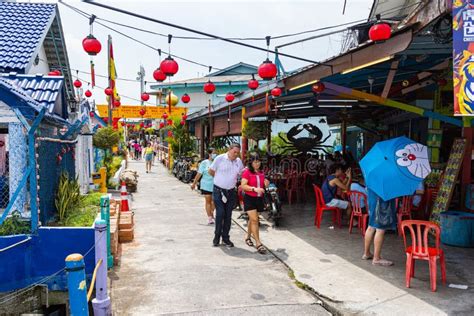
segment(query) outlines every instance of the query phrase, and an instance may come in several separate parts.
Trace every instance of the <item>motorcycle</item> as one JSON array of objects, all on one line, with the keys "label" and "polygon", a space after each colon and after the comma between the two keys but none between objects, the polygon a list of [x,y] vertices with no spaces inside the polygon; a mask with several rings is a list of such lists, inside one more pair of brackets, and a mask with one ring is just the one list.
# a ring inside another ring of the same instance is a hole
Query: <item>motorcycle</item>
[{"label": "motorcycle", "polygon": [[265,203],[265,209],[269,212],[269,216],[273,221],[275,226],[277,227],[281,224],[280,223],[282,216],[282,208],[280,200],[278,195],[278,191],[277,186],[271,183],[266,190],[264,197]]}]

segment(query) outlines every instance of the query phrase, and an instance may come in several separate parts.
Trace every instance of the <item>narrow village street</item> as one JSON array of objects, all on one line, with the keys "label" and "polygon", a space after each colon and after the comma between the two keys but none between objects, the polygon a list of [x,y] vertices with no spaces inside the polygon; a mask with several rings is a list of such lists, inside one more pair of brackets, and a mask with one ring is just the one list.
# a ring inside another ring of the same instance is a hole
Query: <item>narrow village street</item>
[{"label": "narrow village street", "polygon": [[144,162],[132,162],[128,165],[140,173],[138,192],[133,195],[133,208],[135,212],[135,240],[131,243],[123,244],[123,254],[121,263],[112,276],[112,294],[113,310],[116,315],[161,315],[165,314],[232,315],[325,315],[330,314],[319,305],[316,298],[296,286],[288,274],[287,268],[271,254],[261,255],[244,243],[244,234],[241,228],[233,223],[231,238],[235,244],[235,248],[228,248],[222,244],[219,248],[212,247],[213,226],[207,225],[203,207],[203,198],[197,193],[190,190],[189,186],[180,182],[169,174],[161,165],[153,167],[152,173],[146,174],[144,170]]}]

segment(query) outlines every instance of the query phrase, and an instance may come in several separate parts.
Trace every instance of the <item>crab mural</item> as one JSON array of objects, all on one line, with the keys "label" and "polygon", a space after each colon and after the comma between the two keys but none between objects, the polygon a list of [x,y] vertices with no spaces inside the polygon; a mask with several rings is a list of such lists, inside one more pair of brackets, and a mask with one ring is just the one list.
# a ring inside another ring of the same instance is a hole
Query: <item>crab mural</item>
[{"label": "crab mural", "polygon": [[[290,153],[292,155],[299,155],[303,154],[312,153],[316,154],[318,151],[322,151],[327,154],[330,153],[325,149],[333,147],[329,145],[324,145],[331,135],[331,133],[323,139],[323,133],[319,128],[312,124],[307,123],[305,124],[298,124],[293,127],[288,131],[287,136],[287,140],[280,136],[280,137],[287,145],[280,148],[284,150],[284,154]],[[305,129],[310,135],[310,137],[296,137],[304,131]]]}]

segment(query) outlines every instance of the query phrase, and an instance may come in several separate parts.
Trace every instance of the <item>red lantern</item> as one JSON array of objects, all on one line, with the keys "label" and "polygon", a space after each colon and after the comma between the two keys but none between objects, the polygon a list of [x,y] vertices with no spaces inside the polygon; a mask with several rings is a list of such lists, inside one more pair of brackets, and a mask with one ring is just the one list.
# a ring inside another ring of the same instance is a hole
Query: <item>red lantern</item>
[{"label": "red lantern", "polygon": [[109,87],[107,87],[104,91],[107,96],[111,96],[113,93],[113,89]]},{"label": "red lantern", "polygon": [[153,76],[155,80],[159,82],[163,82],[166,78],[166,74],[159,68],[158,68],[153,72]]},{"label": "red lantern", "polygon": [[209,80],[206,84],[205,83],[203,89],[205,93],[210,94],[212,94],[215,90],[216,88],[214,84]]},{"label": "red lantern", "polygon": [[165,127],[165,123],[164,122],[160,122],[159,126],[160,128],[164,128]]},{"label": "red lantern", "polygon": [[141,98],[142,101],[148,101],[150,99],[150,95],[145,92],[146,93],[142,93]]},{"label": "red lantern", "polygon": [[252,79],[248,81],[248,88],[252,90],[256,90],[258,88],[259,84],[259,82],[254,78],[252,78]]},{"label": "red lantern", "polygon": [[145,109],[141,109],[139,112],[140,116],[144,116],[146,112],[146,110]]},{"label": "red lantern", "polygon": [[178,72],[179,68],[179,67],[176,61],[170,56],[167,57],[167,58],[162,61],[160,65],[160,69],[163,71],[166,76],[172,76],[176,74]]},{"label": "red lantern", "polygon": [[181,120],[180,123],[180,125],[184,126],[185,125],[185,121],[183,120]]},{"label": "red lantern", "polygon": [[166,113],[164,113],[162,117],[164,117],[162,118],[166,120],[168,118],[168,114]]},{"label": "red lantern", "polygon": [[91,34],[90,33],[82,42],[83,48],[86,52],[88,54],[92,56],[94,56],[98,54],[101,50],[101,43]]},{"label": "red lantern", "polygon": [[168,118],[167,123],[169,126],[173,125],[173,120],[171,119],[169,119]]},{"label": "red lantern", "polygon": [[50,76],[61,76],[61,71],[57,70],[54,70],[50,72],[47,74]]},{"label": "red lantern", "polygon": [[121,102],[118,100],[114,100],[113,104],[115,108],[116,107],[120,107],[121,106]]},{"label": "red lantern", "polygon": [[229,92],[229,93],[226,94],[225,99],[226,101],[230,103],[231,102],[233,102],[235,98],[234,94]]},{"label": "red lantern", "polygon": [[183,116],[182,114],[182,119],[185,120],[187,119],[187,115],[185,113]]},{"label": "red lantern", "polygon": [[144,122],[140,122],[139,126],[142,128],[144,127]]},{"label": "red lantern", "polygon": [[325,90],[325,86],[324,83],[320,82],[315,83],[312,87],[312,91],[317,94],[321,93]]},{"label": "red lantern", "polygon": [[186,93],[181,97],[181,101],[186,104],[190,102],[191,98],[190,100],[190,96]]},{"label": "red lantern", "polygon": [[389,39],[391,36],[391,29],[390,25],[386,23],[381,22],[373,25],[369,30],[369,37],[372,41],[377,42],[382,42]]},{"label": "red lantern", "polygon": [[104,117],[106,118],[103,118],[103,121],[106,123],[108,123],[108,117]]},{"label": "red lantern", "polygon": [[80,88],[82,86],[82,82],[80,80],[76,79],[73,83],[73,84],[76,88]]},{"label": "red lantern", "polygon": [[122,121],[121,123],[120,123],[122,127],[126,125],[126,123]]},{"label": "red lantern", "polygon": [[173,133],[170,129],[168,132],[168,137],[173,137]]},{"label": "red lantern", "polygon": [[282,90],[278,87],[275,87],[275,88],[271,90],[271,95],[274,97],[278,97],[282,94]]},{"label": "red lantern", "polygon": [[267,58],[259,67],[258,70],[258,74],[262,79],[267,80],[272,80],[277,74],[277,68],[275,64],[273,63]]},{"label": "red lantern", "polygon": [[92,92],[90,90],[86,90],[84,94],[85,94],[86,97],[91,97],[92,96]]},{"label": "red lantern", "polygon": [[94,112],[90,112],[89,114],[92,119],[95,115],[95,113]]}]

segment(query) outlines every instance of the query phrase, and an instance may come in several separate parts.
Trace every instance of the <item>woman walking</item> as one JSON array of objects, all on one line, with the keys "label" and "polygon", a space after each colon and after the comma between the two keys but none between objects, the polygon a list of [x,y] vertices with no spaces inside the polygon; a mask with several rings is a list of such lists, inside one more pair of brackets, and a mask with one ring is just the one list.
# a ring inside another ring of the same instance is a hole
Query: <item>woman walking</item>
[{"label": "woman walking", "polygon": [[262,254],[266,254],[266,249],[261,243],[259,235],[259,212],[264,212],[264,199],[265,187],[269,186],[269,181],[265,179],[264,173],[261,170],[261,162],[257,153],[251,153],[249,157],[248,167],[244,171],[242,175],[241,186],[244,192],[244,211],[248,214],[249,219],[247,235],[245,241],[247,245],[252,247],[254,245],[250,237],[253,236],[256,242],[257,251]]},{"label": "woman walking", "polygon": [[212,197],[213,188],[214,184],[214,180],[212,176],[207,172],[212,162],[216,155],[214,149],[210,148],[207,153],[206,159],[202,161],[199,165],[198,172],[193,181],[191,188],[193,190],[195,189],[198,182],[200,181],[200,190],[205,199],[205,207],[206,213],[208,217],[208,224],[210,225],[214,224],[214,212],[215,206]]},{"label": "woman walking", "polygon": [[152,172],[151,171],[153,155],[153,148],[150,142],[148,142],[146,147],[144,151],[146,166],[146,173]]}]

